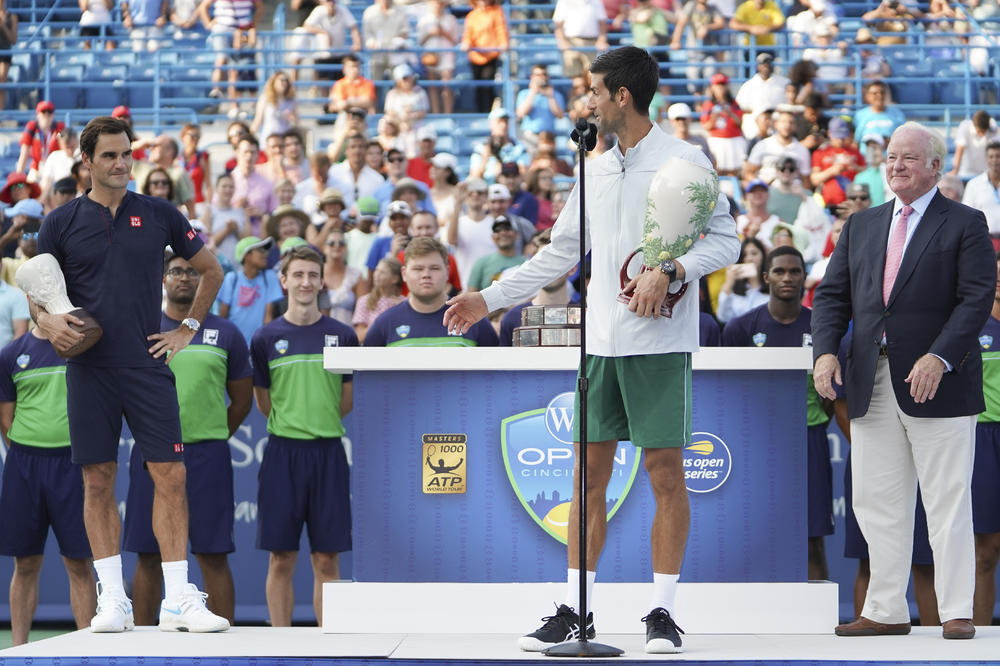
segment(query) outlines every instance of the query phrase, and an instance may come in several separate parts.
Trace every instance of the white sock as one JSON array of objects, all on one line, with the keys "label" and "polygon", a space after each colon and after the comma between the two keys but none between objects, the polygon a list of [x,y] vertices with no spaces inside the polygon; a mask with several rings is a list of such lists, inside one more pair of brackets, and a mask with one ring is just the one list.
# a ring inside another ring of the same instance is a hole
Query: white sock
[{"label": "white sock", "polygon": [[[567,573],[567,586],[566,597],[564,603],[575,611],[579,612],[580,607],[579,590],[579,569],[568,568]],[[594,583],[596,579],[596,572],[592,571],[587,571],[586,581],[588,605],[588,613],[593,607],[593,595]]]},{"label": "white sock", "polygon": [[677,583],[679,579],[679,574],[663,574],[654,572],[653,589],[653,597],[651,603],[651,610],[662,607],[673,616],[674,612],[674,606]]},{"label": "white sock", "polygon": [[124,593],[122,565],[121,554],[94,560],[93,564],[103,591],[118,590]]},{"label": "white sock", "polygon": [[170,562],[162,562],[161,565],[163,573],[165,596],[166,599],[176,599],[182,595],[188,582],[188,564],[187,560]]}]

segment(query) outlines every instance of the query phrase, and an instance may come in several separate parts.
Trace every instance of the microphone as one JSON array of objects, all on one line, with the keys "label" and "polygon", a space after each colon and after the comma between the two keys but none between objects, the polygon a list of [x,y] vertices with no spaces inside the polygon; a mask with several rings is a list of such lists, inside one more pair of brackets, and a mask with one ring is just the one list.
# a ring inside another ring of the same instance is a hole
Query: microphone
[{"label": "microphone", "polygon": [[585,118],[578,118],[576,122],[576,126],[571,134],[571,138],[578,146],[582,145],[588,153],[596,147],[597,137],[597,129],[595,124],[587,122]]}]

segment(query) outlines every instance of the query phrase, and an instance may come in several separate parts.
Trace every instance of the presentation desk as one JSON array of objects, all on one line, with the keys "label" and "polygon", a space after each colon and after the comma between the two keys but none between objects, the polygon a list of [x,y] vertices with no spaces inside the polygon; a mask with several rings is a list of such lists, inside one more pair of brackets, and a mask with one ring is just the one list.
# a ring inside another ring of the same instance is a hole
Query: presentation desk
[{"label": "presentation desk", "polygon": [[[580,350],[576,348],[326,348],[325,367],[332,372],[353,372],[355,385],[351,432],[354,580],[372,582],[539,582],[565,580],[565,534],[572,479],[573,394]],[[811,366],[810,349],[712,348],[693,356],[693,437],[683,452],[691,509],[691,528],[682,575],[687,582],[801,582],[806,580],[806,372]],[[640,456],[629,442],[619,444],[607,497],[609,520],[606,546],[600,564],[600,580],[607,582],[649,581],[651,568],[648,534],[655,506]]]}]

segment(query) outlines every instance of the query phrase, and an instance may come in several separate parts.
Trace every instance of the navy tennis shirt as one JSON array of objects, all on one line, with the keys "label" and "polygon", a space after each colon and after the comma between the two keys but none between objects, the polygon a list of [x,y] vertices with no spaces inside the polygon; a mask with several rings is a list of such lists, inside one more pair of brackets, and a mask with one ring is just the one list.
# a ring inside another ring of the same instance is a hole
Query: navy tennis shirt
[{"label": "navy tennis shirt", "polygon": [[168,201],[128,191],[125,195],[113,219],[109,208],[82,196],[52,211],[44,220],[38,236],[38,253],[52,253],[62,268],[70,301],[74,306],[88,310],[103,328],[103,336],[92,348],[68,361],[84,365],[128,367],[156,366],[164,363],[163,357],[155,359],[147,352],[152,343],[146,336],[160,332],[164,249],[169,245],[178,256],[189,259],[201,249],[203,243],[184,216]]}]

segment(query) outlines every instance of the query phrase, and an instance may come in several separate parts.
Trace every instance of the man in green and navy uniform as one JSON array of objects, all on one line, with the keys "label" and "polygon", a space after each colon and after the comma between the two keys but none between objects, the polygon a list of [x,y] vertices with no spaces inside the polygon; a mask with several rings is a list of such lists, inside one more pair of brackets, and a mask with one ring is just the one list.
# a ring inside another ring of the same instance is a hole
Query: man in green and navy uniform
[{"label": "man in green and navy uniform", "polygon": [[321,314],[317,301],[322,285],[323,257],[308,245],[292,248],[282,257],[280,280],[288,295],[288,311],[254,333],[250,348],[254,369],[254,391],[259,410],[268,418],[269,439],[259,471],[257,547],[270,552],[266,594],[271,626],[290,626],[294,604],[293,577],[303,525],[308,531],[314,580],[313,603],[318,623],[322,625],[322,584],[339,578],[338,553],[351,549],[349,470],[341,438],[345,433],[342,417],[353,407],[352,376],[328,373],[323,366],[323,347],[359,345],[354,329]]},{"label": "man in green and navy uniform", "polygon": [[[197,519],[190,522],[189,535],[191,550],[197,558],[202,574],[208,609],[233,623],[234,607],[234,586],[227,555],[234,551],[234,492],[231,456],[228,440],[244,420],[252,405],[252,373],[245,339],[237,326],[228,320],[209,314],[188,345],[170,360],[168,367],[173,373],[177,391],[186,470],[186,489],[189,506],[196,508]],[[133,607],[135,620],[138,625],[155,624],[161,595],[162,571],[159,545],[152,530],[153,484],[138,447],[132,447],[130,463],[130,483],[123,532],[124,550],[139,553],[133,584]],[[169,254],[164,263],[165,308],[161,318],[161,331],[173,330],[187,314],[199,284],[199,274],[185,258]]]},{"label": "man in green and navy uniform", "polygon": [[448,296],[448,255],[446,247],[434,238],[419,237],[412,239],[405,250],[402,275],[409,292],[406,300],[380,314],[368,329],[364,345],[376,347],[389,346],[446,347],[499,346],[498,335],[487,320],[477,321],[463,334],[449,332],[442,322]]},{"label": "man in green and navy uniform", "polygon": [[[802,255],[793,247],[778,247],[765,258],[764,277],[770,289],[769,302],[730,321],[723,330],[723,346],[792,347],[812,347],[811,310],[801,304],[805,278],[805,267]],[[810,373],[807,388],[807,413],[808,535],[809,540],[808,561],[808,575],[810,580],[827,580],[828,576],[823,537],[834,532],[832,496],[832,469],[827,431],[830,417],[816,391]]]},{"label": "man in green and navy uniform", "polygon": [[[977,565],[973,609],[973,624],[989,626],[992,622],[995,599],[995,574],[1000,554],[1000,277],[998,280],[991,314],[979,338],[982,350],[983,366],[983,387],[986,409],[977,419],[972,488],[973,518]],[[1000,268],[1000,252],[996,257]]]},{"label": "man in green and navy uniform", "polygon": [[96,588],[91,566],[91,552],[83,522],[83,487],[80,467],[71,462],[66,401],[65,362],[36,329],[19,336],[0,351],[0,430],[9,447],[4,466],[0,499],[0,555],[15,557],[15,567],[10,586],[10,610],[13,645],[26,644],[38,599],[38,585],[48,528],[52,526],[70,581],[70,605],[78,628],[88,628],[96,606]]}]

